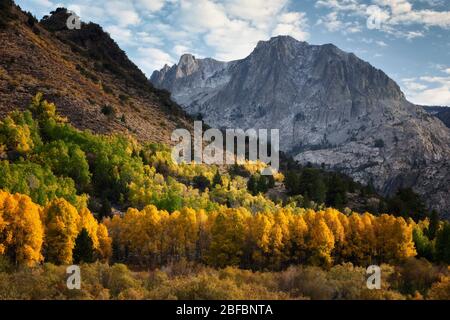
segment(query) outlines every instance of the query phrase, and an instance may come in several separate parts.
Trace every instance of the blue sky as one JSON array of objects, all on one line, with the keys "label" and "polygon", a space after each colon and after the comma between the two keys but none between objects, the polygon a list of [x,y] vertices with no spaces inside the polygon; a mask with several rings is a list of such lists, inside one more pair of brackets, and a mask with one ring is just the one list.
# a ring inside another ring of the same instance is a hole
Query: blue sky
[{"label": "blue sky", "polygon": [[126,52],[131,59],[150,77],[153,70],[162,68],[165,63],[170,65],[177,62],[182,53],[192,53],[198,57],[211,57],[224,61],[243,58],[249,54],[259,40],[266,40],[275,35],[289,35],[312,44],[333,43],[345,51],[353,52],[376,67],[382,69],[397,82],[412,102],[431,105],[450,105],[450,0],[134,0],[130,1],[108,0],[15,0],[21,7],[40,18],[57,7],[64,6],[78,13],[84,21],[96,22],[103,26]]}]

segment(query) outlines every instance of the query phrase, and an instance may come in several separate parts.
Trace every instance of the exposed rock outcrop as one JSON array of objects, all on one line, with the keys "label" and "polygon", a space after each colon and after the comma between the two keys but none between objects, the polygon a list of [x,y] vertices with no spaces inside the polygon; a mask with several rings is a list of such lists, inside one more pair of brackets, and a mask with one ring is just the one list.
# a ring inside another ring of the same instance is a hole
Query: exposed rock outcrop
[{"label": "exposed rock outcrop", "polygon": [[351,53],[347,53],[332,45],[310,45],[287,36],[280,36],[259,43],[252,53],[244,59],[227,63],[208,59],[197,59],[190,55],[184,55],[178,64],[153,73],[151,80],[155,86],[171,91],[173,99],[183,106],[186,111],[193,115],[200,114],[208,124],[215,127],[250,128],[279,128],[281,149],[295,156],[300,162],[322,164],[331,169],[343,172],[364,183],[371,183],[386,196],[400,188],[411,187],[423,196],[430,206],[445,214],[449,212],[450,202],[450,131],[443,123],[417,106],[407,101],[399,86],[382,71],[375,68]]}]

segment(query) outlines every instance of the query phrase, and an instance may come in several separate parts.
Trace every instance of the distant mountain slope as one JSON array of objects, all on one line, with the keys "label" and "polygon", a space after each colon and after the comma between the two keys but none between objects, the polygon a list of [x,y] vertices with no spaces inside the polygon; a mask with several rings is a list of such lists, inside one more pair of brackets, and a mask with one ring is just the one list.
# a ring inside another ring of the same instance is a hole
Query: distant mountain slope
[{"label": "distant mountain slope", "polygon": [[424,109],[429,113],[435,116],[441,120],[446,126],[450,128],[450,107],[438,106],[424,106]]},{"label": "distant mountain slope", "polygon": [[1,1],[11,13],[0,28],[0,118],[13,109],[25,108],[37,91],[42,91],[47,99],[57,104],[60,112],[79,128],[87,128],[100,133],[114,132],[118,131],[131,133],[141,140],[169,143],[172,130],[180,126],[189,128],[191,122],[180,107],[170,100],[170,96],[167,92],[154,88],[148,81],[143,73],[128,59],[126,55],[100,26],[92,23],[82,25],[81,30],[67,30],[66,25],[68,14],[65,9],[58,9],[39,23],[30,15],[23,12],[9,1]]},{"label": "distant mountain slope", "polygon": [[397,84],[384,73],[352,54],[345,52],[330,44],[318,46],[300,42],[288,36],[279,36],[266,41],[260,41],[252,53],[244,59],[227,63],[206,59],[197,59],[191,55],[182,55],[179,64],[153,72],[151,79],[154,86],[172,91],[172,97],[192,115],[200,114],[209,125],[221,127],[260,128],[280,128],[281,148],[303,163],[310,162],[343,172],[364,183],[371,183],[386,196],[401,188],[411,187],[427,199],[429,206],[446,213],[450,205],[450,130],[439,121],[419,107],[407,101]]}]

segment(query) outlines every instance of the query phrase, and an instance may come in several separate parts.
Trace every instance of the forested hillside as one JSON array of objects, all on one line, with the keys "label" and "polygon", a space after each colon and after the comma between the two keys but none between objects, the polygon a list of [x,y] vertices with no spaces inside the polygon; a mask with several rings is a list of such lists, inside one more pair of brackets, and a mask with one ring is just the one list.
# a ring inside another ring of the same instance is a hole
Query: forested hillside
[{"label": "forested hillside", "polygon": [[83,24],[80,30],[68,30],[65,23],[69,15],[66,9],[59,8],[39,22],[32,14],[24,12],[10,0],[5,0],[1,2],[0,17],[0,114],[3,118],[11,111],[25,107],[37,92],[41,92],[48,98],[57,103],[61,114],[69,118],[72,124],[78,128],[92,130],[98,133],[122,132],[136,136],[139,140],[170,143],[170,134],[177,127],[190,128],[191,123],[180,108],[171,100],[168,92],[154,88],[139,69],[99,25],[93,23]]},{"label": "forested hillside", "polygon": [[[256,271],[274,271],[266,274],[272,286],[281,286],[289,266],[313,266],[317,269],[289,269],[293,273],[317,272],[333,279],[332,270],[353,274],[357,280],[360,272],[352,266],[364,267],[371,264],[388,264],[400,267],[406,263],[416,263],[425,268],[436,268],[435,277],[416,292],[396,283],[398,290],[408,294],[427,294],[435,286],[448,288],[447,266],[450,261],[450,224],[433,219],[416,220],[387,214],[356,213],[348,209],[341,211],[317,203],[313,208],[305,208],[295,197],[275,203],[262,193],[248,191],[248,179],[238,174],[253,177],[261,167],[261,163],[247,163],[224,172],[213,166],[173,163],[167,145],[143,144],[122,134],[99,135],[77,129],[57,113],[55,104],[46,102],[39,93],[26,110],[12,112],[0,122],[0,211],[0,295],[9,296],[1,288],[14,281],[15,292],[23,292],[21,281],[12,280],[29,272],[24,267],[40,270],[43,282],[54,281],[46,278],[47,270],[60,270],[48,263],[59,265],[94,262],[121,263],[139,271],[188,262],[191,269],[182,279],[172,275],[154,274],[167,279],[149,287],[140,280],[142,275],[130,274],[124,266],[86,265],[85,268],[97,268],[129,278],[129,287],[136,291],[124,293],[123,297],[155,297],[151,290],[165,283],[170,286],[167,296],[189,297],[197,293],[171,292],[177,288],[176,281],[192,281],[204,284],[211,276],[219,287],[236,286],[237,296],[246,292],[234,272],[251,277],[255,275],[236,269],[224,269],[233,273],[223,278],[218,271],[201,267],[205,265],[219,269],[230,267]],[[257,283],[261,292],[255,298],[316,297],[287,289],[267,289],[268,283]],[[121,296],[105,283],[107,297],[117,298]],[[273,183],[281,183],[285,177],[277,173]],[[436,263],[436,267],[423,260],[415,262],[415,256]],[[328,286],[327,281],[316,284],[323,291]],[[219,288],[211,297],[221,297]],[[378,298],[401,297],[387,294]],[[93,295],[89,288],[84,294]],[[71,297],[60,291],[67,299]],[[405,276],[398,274],[392,278]]]}]

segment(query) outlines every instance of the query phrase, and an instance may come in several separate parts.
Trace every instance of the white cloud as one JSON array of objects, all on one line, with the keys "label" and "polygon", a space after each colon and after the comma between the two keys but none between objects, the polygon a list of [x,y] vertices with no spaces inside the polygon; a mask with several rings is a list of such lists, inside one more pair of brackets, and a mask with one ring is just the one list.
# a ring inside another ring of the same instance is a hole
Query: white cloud
[{"label": "white cloud", "polygon": [[318,20],[317,24],[320,25],[324,25],[327,30],[333,32],[341,30],[343,27],[343,22],[339,20],[338,19],[338,13],[336,12],[332,12],[330,13],[324,17]]},{"label": "white cloud", "polygon": [[205,43],[216,51],[215,58],[226,61],[239,59],[243,58],[250,53],[255,46],[258,40],[266,38],[267,34],[263,31],[254,27],[251,27],[247,22],[240,20],[231,20],[226,26],[219,28],[215,28],[206,34],[204,38]]},{"label": "white cloud", "polygon": [[173,52],[177,57],[182,55],[186,53],[192,53],[192,51],[189,47],[182,45],[175,45],[172,50]]},{"label": "white cloud", "polygon": [[229,23],[230,21],[227,16],[222,5],[210,0],[180,0],[180,4],[179,11],[175,13],[176,17],[176,21],[178,21],[180,27],[190,32],[206,32],[209,30],[223,27]]},{"label": "white cloud", "polygon": [[161,31],[171,35],[173,41],[198,41],[203,42],[215,52],[214,57],[221,60],[233,60],[243,58],[251,52],[259,40],[263,40],[275,35],[289,35],[301,40],[306,40],[309,35],[307,31],[307,19],[304,13],[288,10],[289,0],[226,0],[220,3],[212,0],[179,0],[179,4],[169,18],[172,23],[157,26]]},{"label": "white cloud", "polygon": [[53,8],[54,4],[51,1],[47,0],[28,0],[33,4],[47,8]]},{"label": "white cloud", "polygon": [[136,7],[138,7],[151,12],[156,12],[162,9],[165,3],[165,0],[136,0]]},{"label": "white cloud", "polygon": [[[424,30],[405,30],[406,27],[438,27],[446,29],[450,29],[450,11],[437,11],[434,9],[415,9],[410,0],[373,0],[373,5],[368,5],[358,0],[319,0],[316,4],[317,7],[324,7],[332,10],[332,13],[342,12],[351,15],[358,16],[365,19],[371,19],[378,23],[377,29],[392,35],[409,39],[424,36]],[[431,1],[435,6],[438,1]],[[430,0],[422,0],[426,2],[430,2]]]},{"label": "white cloud", "polygon": [[160,37],[150,34],[147,32],[137,32],[136,35],[137,38],[139,43],[141,44],[154,45],[158,46],[162,44],[164,42],[163,41]]},{"label": "white cloud", "polygon": [[309,34],[306,30],[307,22],[306,14],[297,12],[289,12],[279,16],[277,23],[272,33],[273,36],[282,35],[289,35],[301,41],[309,39]]},{"label": "white cloud", "polygon": [[138,48],[137,52],[137,56],[132,60],[138,64],[143,72],[149,77],[150,77],[153,71],[159,69],[166,64],[172,65],[176,62],[170,55],[163,51],[159,49],[142,47],[143,48]]},{"label": "white cloud", "polygon": [[268,20],[275,18],[274,14],[281,12],[286,5],[288,4],[288,0],[268,0],[264,1],[256,0],[229,0],[225,2],[225,10],[229,15],[239,19],[252,21],[253,25],[264,27],[263,25],[268,23]]},{"label": "white cloud", "polygon": [[328,31],[333,32],[340,31],[344,34],[349,34],[353,33],[362,32],[361,27],[356,21],[350,22],[346,22],[339,18],[338,12],[332,12],[327,15],[321,18],[317,21],[317,25],[323,25]]},{"label": "white cloud", "polygon": [[[307,40],[309,36],[308,29],[308,23],[305,13],[290,9],[291,5],[295,0],[132,0],[128,1],[118,0],[99,1],[89,0],[74,0],[79,9],[82,20],[95,22],[103,26],[120,45],[129,52],[131,57],[136,56],[139,61],[143,61],[144,52],[149,53],[145,50],[133,55],[139,47],[155,47],[159,50],[164,50],[168,56],[174,56],[192,49],[198,52],[208,52],[208,56],[223,60],[231,60],[243,58],[249,54],[260,40],[266,40],[272,36],[281,35],[289,35],[299,40]],[[28,0],[53,8],[49,0]],[[152,52],[153,61],[169,61],[168,57],[163,58],[160,51],[158,59],[154,59],[156,54]],[[71,1],[59,0],[62,6],[67,6]],[[147,62],[144,69],[156,64]]]},{"label": "white cloud", "polygon": [[125,28],[116,26],[117,25],[113,25],[105,27],[105,29],[115,41],[121,45],[128,45],[133,43],[133,35],[131,31]]},{"label": "white cloud", "polygon": [[105,13],[111,17],[116,21],[119,26],[124,27],[131,25],[136,25],[140,23],[140,18],[138,13],[131,2],[119,1],[109,1],[105,6]]},{"label": "white cloud", "polygon": [[403,79],[402,82],[405,93],[409,100],[417,104],[424,105],[445,105],[450,106],[450,77],[423,76],[416,78]]},{"label": "white cloud", "polygon": [[357,0],[320,0],[316,2],[316,7],[323,7],[333,9],[339,11],[350,11],[360,15],[364,16],[367,8],[367,5],[359,3],[359,1]]}]

